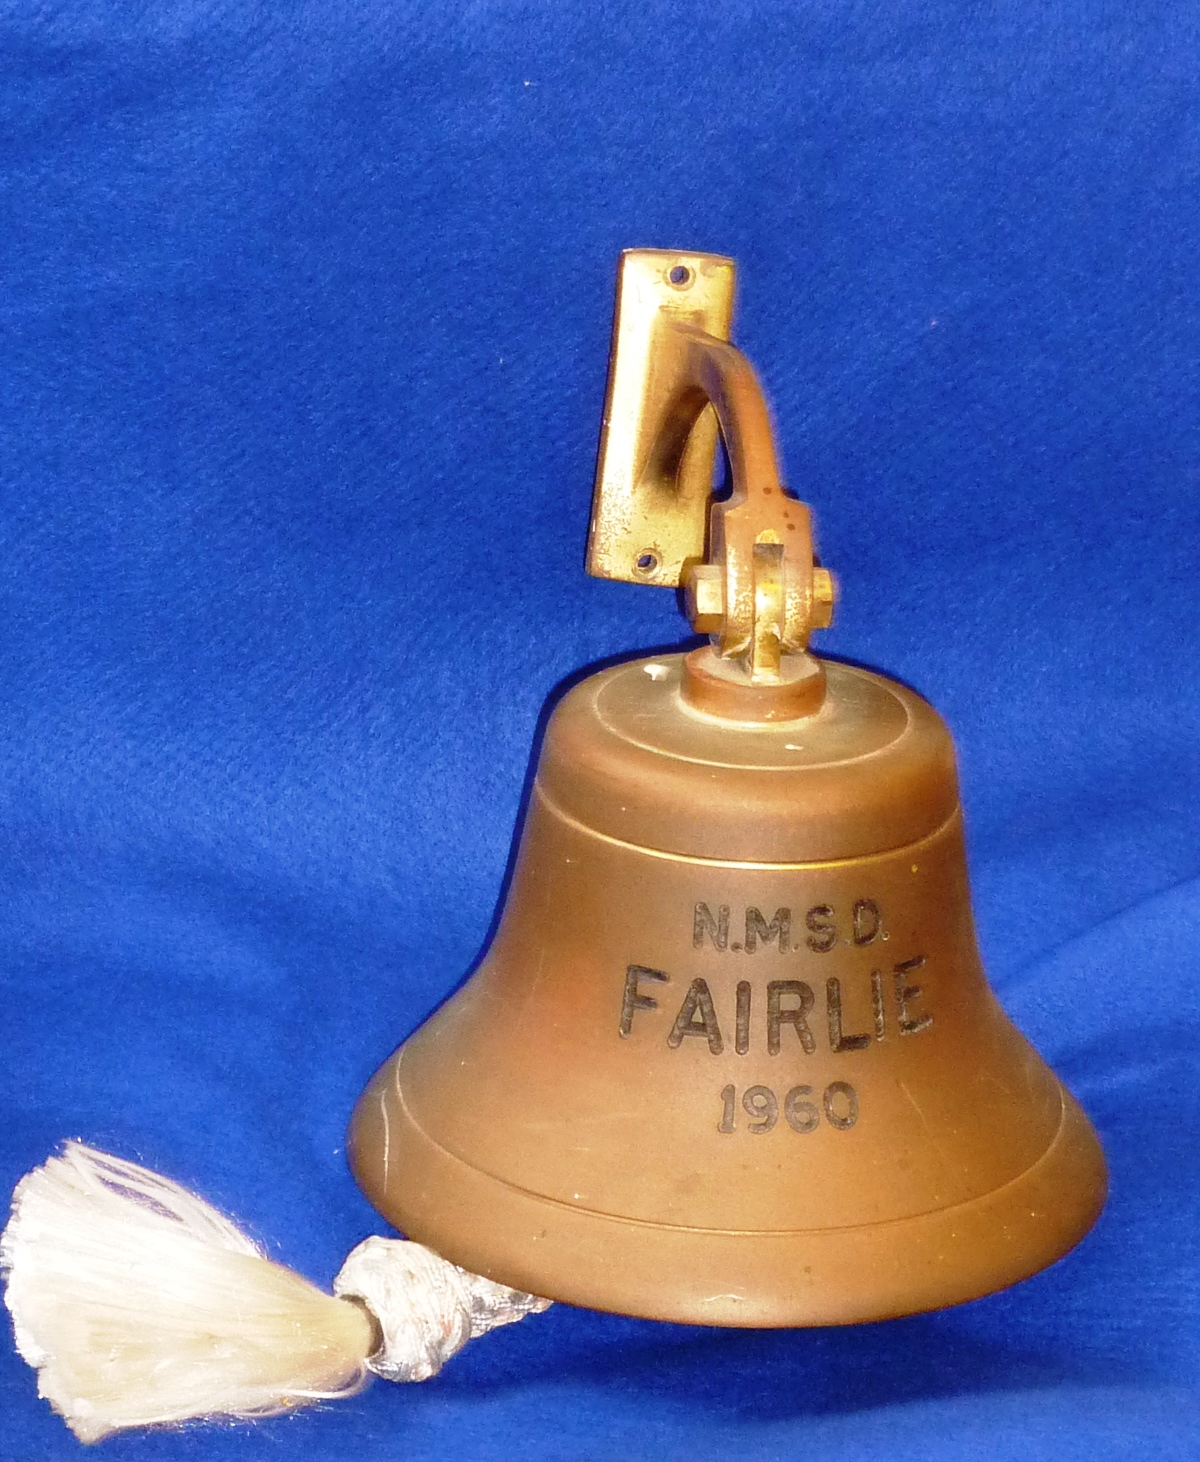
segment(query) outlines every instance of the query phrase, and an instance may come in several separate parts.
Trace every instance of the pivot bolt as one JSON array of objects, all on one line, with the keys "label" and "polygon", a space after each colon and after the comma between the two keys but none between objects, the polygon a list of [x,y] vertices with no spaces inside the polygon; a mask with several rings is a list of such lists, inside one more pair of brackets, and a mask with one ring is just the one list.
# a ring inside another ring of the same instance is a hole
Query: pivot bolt
[{"label": "pivot bolt", "polygon": [[836,581],[829,570],[814,566],[812,582],[812,629],[826,629],[832,624],[834,608],[836,600]]}]

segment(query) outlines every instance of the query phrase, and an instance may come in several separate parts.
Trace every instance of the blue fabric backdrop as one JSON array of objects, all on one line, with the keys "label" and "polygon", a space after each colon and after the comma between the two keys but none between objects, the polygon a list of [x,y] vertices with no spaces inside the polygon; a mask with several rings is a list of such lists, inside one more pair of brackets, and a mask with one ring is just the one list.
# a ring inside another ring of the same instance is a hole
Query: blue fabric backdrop
[{"label": "blue fabric backdrop", "polygon": [[[164,1169],[236,1214],[285,1261],[326,1282],[352,1243],[382,1226],[348,1177],[342,1135],[353,1100],[374,1066],[460,980],[492,920],[540,707],[557,682],[586,663],[684,637],[672,596],[586,579],[581,566],[619,249],[636,244],[733,253],[743,270],[738,337],[769,385],[790,484],[815,507],[820,545],[844,592],[826,648],[901,675],[940,707],[959,744],[981,945],[1002,1001],[1084,1100],[1110,1154],[1113,1194],[1096,1232],[1064,1263],[1010,1292],[948,1313],[844,1331],[723,1334],[559,1309],[481,1342],[434,1381],[263,1424],[121,1438],[104,1445],[111,1459],[434,1458],[1050,1459],[1200,1456],[1198,973],[1200,876],[1196,640],[1200,480],[1197,428],[1200,11],[1176,0],[605,3],[13,0],[1,7],[0,668],[0,1187],[73,1134]],[[78,1447],[5,1347],[0,1452],[10,1458],[71,1458]]]}]

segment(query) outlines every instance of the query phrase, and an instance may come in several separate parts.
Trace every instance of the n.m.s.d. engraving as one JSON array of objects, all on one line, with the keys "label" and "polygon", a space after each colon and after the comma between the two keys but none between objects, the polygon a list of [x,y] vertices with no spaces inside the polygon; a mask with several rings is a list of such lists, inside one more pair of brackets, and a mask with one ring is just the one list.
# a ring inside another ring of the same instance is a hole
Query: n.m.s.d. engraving
[{"label": "n.m.s.d. engraving", "polygon": [[[664,1037],[670,1049],[679,1050],[691,1036],[703,1041],[712,1055],[722,1055],[727,1045],[726,1032],[732,1030],[734,1052],[741,1057],[749,1053],[757,1036],[772,1057],[797,1046],[807,1056],[817,1051],[820,1031],[832,1053],[861,1052],[893,1033],[902,1037],[921,1033],[933,1024],[933,1014],[923,1006],[923,988],[910,980],[913,972],[926,964],[921,954],[893,965],[887,973],[879,969],[826,978],[820,1011],[814,986],[805,980],[738,981],[732,993],[715,992],[706,978],[695,977],[670,1001],[664,989],[659,999],[645,992],[647,983],[668,986],[675,982],[667,972],[635,963],[626,968],[618,1028],[622,1038],[651,1027],[652,1018],[666,1014],[681,999]],[[639,1012],[646,1018],[634,1024]]]},{"label": "n.m.s.d. engraving", "polygon": [[[840,943],[860,948],[887,937],[880,908],[875,900],[863,898],[840,910],[832,904],[820,903],[808,907],[800,918],[805,933],[792,944],[793,912],[790,906],[777,907],[771,915],[754,906],[743,906],[737,926],[731,926],[732,912],[731,905],[718,904],[714,907],[701,900],[694,905],[692,921],[692,942],[695,949],[710,947],[719,952],[754,954],[771,949],[783,954],[807,951],[819,954],[829,953]],[[742,936],[730,940],[731,927]]]},{"label": "n.m.s.d. engraving", "polygon": [[[858,1098],[854,1088],[845,1081],[834,1081],[825,1088],[819,1107],[814,1101],[814,1089],[808,1085],[797,1085],[788,1090],[783,1101],[783,1113],[788,1126],[798,1134],[812,1133],[820,1124],[822,1110],[828,1125],[845,1132],[855,1125],[859,1112]],[[760,1136],[775,1129],[780,1111],[780,1104],[773,1089],[762,1085],[752,1085],[742,1093],[741,1108],[750,1119],[745,1130]],[[737,1088],[731,1084],[721,1090],[722,1114],[717,1129],[722,1135],[737,1132]]]},{"label": "n.m.s.d. engraving", "polygon": [[754,954],[761,944],[764,948],[774,943],[782,954],[789,950],[791,929],[790,908],[779,908],[769,921],[755,908],[749,906],[746,910],[743,950],[748,954]]},{"label": "n.m.s.d. engraving", "polygon": [[723,952],[728,948],[729,940],[730,906],[726,905],[719,905],[715,918],[707,904],[699,902],[695,905],[693,925],[693,946],[698,949],[703,947],[706,937],[710,940],[714,948]]}]

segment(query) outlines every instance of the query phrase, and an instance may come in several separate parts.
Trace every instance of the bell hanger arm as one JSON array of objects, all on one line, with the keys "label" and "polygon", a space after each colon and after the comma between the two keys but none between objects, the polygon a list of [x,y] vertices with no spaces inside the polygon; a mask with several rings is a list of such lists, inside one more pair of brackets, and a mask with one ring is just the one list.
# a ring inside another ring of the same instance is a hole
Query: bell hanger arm
[{"label": "bell hanger arm", "polygon": [[[684,588],[693,628],[710,635],[718,657],[739,663],[752,683],[778,680],[783,655],[805,651],[810,630],[828,625],[833,597],[832,577],[814,566],[809,512],[780,483],[772,429],[763,392],[748,360],[728,341],[735,277],[733,262],[720,256],[634,249],[622,255],[608,392],[589,539],[588,571],[596,576]],[[718,429],[728,454],[733,489],[727,501],[709,503]]]}]

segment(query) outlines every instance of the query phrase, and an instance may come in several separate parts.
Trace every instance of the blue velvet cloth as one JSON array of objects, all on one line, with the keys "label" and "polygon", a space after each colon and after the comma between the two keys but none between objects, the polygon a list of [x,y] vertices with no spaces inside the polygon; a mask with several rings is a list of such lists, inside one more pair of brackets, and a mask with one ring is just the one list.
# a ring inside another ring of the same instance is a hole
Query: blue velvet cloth
[{"label": "blue velvet cloth", "polygon": [[[343,1126],[370,1071],[462,978],[493,919],[540,709],[555,685],[584,664],[684,638],[672,595],[587,579],[581,568],[619,249],[637,244],[725,251],[742,266],[738,337],[769,387],[790,485],[815,508],[821,551],[844,591],[825,649],[898,674],[939,707],[958,739],[980,943],[1000,999],[1080,1096],[1106,1142],[1113,1194],[1093,1236],[1052,1270],[1004,1294],[941,1314],[840,1331],[718,1332],[557,1309],[475,1344],[436,1380],[261,1424],[120,1437],[104,1445],[111,1459],[748,1459],[1080,1459],[1200,1457],[1200,1093],[1198,677],[1198,11],[1178,0],[809,0],[605,0],[295,0],[269,7],[244,0],[13,0],[1,10],[0,634],[0,1188],[74,1134],[171,1173],[235,1214],[283,1260],[325,1283],[361,1236],[384,1229],[348,1176]],[[69,1459],[78,1447],[5,1345],[0,1455]]]}]

